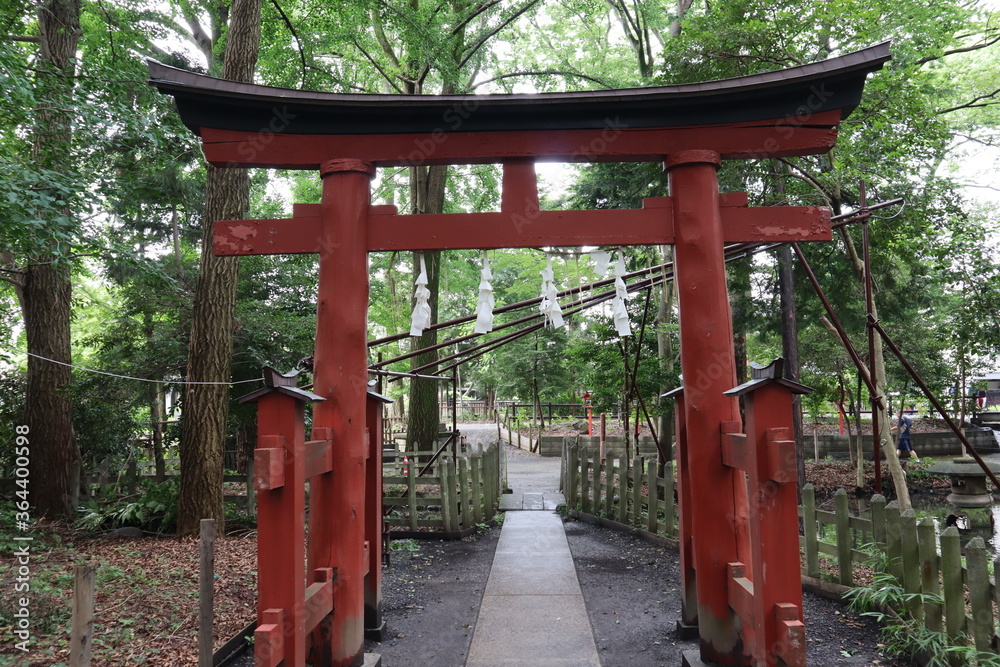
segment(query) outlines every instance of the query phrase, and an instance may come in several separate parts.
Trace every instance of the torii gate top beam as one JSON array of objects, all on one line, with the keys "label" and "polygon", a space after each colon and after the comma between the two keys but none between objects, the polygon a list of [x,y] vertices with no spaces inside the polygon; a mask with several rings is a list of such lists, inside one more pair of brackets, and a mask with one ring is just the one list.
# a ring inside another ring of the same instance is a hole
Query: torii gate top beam
[{"label": "torii gate top beam", "polygon": [[430,96],[323,93],[246,84],[201,75],[150,62],[151,84],[175,98],[183,122],[203,139],[207,160],[218,166],[231,166],[315,169],[331,158],[346,157],[368,161],[378,166],[487,163],[522,158],[562,161],[661,161],[667,154],[690,149],[715,150],[723,159],[799,155],[825,152],[834,144],[837,125],[859,104],[866,76],[889,60],[889,43],[882,43],[844,56],[778,71],[711,82],[643,88],[536,94]]}]

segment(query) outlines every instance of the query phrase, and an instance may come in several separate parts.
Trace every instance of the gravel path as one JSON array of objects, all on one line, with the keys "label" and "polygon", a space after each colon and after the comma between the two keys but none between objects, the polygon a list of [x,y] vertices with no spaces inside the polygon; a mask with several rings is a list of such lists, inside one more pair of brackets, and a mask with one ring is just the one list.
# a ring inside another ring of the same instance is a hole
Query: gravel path
[{"label": "gravel path", "polygon": [[[680,611],[678,558],[675,550],[648,543],[636,536],[570,520],[565,527],[603,667],[679,665],[682,651],[697,648],[697,641],[679,641],[674,629]],[[390,565],[384,568],[383,612],[388,627],[383,642],[368,642],[365,650],[381,654],[384,667],[464,667],[500,531],[495,526],[484,533],[461,541],[421,541],[406,544],[416,551],[393,551]],[[807,594],[804,601],[809,664],[817,667],[867,665],[898,667],[904,664],[880,655],[878,626],[872,621],[851,615],[842,603]],[[461,425],[470,445],[481,447],[497,438],[494,425]],[[505,444],[506,457],[538,457]]]},{"label": "gravel path", "polygon": [[[565,528],[604,667],[644,665],[680,665],[681,651],[697,649],[697,640],[681,641],[674,632],[680,613],[679,583],[680,579],[677,551],[651,544],[635,536],[572,520],[566,522]],[[871,619],[854,617],[842,603],[807,594],[804,599],[804,613],[807,630],[808,664],[820,667],[839,665],[899,665],[881,655],[878,648],[878,627]]]},{"label": "gravel path", "polygon": [[[636,536],[593,526],[580,521],[567,521],[566,531],[603,666],[679,665],[681,652],[697,648],[697,641],[680,641],[674,630],[680,609],[678,560],[676,551],[649,543]],[[464,624],[476,622],[474,609],[478,609],[499,531],[494,529],[472,542],[421,542],[419,551],[395,560],[385,575],[386,616],[389,639],[368,649],[382,653],[386,667],[409,665],[462,666],[473,630]],[[873,621],[851,615],[843,604],[806,593],[804,601],[809,664],[823,667],[838,665],[902,666],[879,653],[878,628]],[[479,447],[496,439],[493,425],[464,425],[459,428]],[[538,456],[505,444],[507,459]],[[462,598],[447,592],[453,581],[463,592]],[[389,591],[402,585],[403,598],[397,599],[398,592]],[[432,565],[446,560],[447,568]]]}]

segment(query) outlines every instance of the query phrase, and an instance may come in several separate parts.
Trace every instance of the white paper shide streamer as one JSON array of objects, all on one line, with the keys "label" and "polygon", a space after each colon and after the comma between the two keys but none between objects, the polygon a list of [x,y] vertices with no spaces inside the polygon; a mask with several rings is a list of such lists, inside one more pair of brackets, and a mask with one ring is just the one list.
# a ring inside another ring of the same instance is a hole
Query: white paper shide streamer
[{"label": "white paper shide streamer", "polygon": [[546,324],[550,324],[556,328],[562,327],[564,323],[560,306],[557,299],[557,291],[554,281],[554,277],[551,258],[549,257],[546,268],[541,273],[542,277],[541,298],[539,309],[545,318]]},{"label": "white paper shide streamer", "polygon": [[626,301],[628,297],[626,286],[623,277],[626,272],[626,269],[622,252],[619,252],[614,266],[615,280],[615,296],[612,303],[614,325],[619,336],[627,336],[631,334],[631,330],[626,305]]},{"label": "white paper shide streamer", "polygon": [[602,276],[605,274],[610,263],[611,255],[607,251],[596,250],[589,253],[590,258],[594,263],[594,270],[597,275]]},{"label": "white paper shide streamer", "polygon": [[420,256],[420,272],[415,283],[415,301],[411,319],[411,325],[410,336],[419,336],[431,325],[431,310],[428,301],[430,296],[430,292],[427,288],[428,281],[425,261],[423,255]]},{"label": "white paper shide streamer", "polygon": [[479,334],[484,334],[493,331],[493,310],[495,302],[491,281],[493,276],[491,270],[488,258],[484,253],[483,260],[483,267],[481,271],[481,281],[479,287],[479,292],[477,310],[477,318],[474,333]]}]

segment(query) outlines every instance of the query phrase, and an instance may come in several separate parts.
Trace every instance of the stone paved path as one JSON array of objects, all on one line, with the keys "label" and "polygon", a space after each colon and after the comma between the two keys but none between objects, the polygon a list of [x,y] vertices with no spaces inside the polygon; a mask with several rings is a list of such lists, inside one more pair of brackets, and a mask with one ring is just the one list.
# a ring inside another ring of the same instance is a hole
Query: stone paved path
[{"label": "stone paved path", "polygon": [[533,666],[596,667],[600,665],[594,637],[561,518],[553,510],[565,500],[559,490],[559,460],[524,454],[508,448],[507,467],[508,484],[514,492],[503,496],[500,509],[507,511],[480,611],[466,667]]}]

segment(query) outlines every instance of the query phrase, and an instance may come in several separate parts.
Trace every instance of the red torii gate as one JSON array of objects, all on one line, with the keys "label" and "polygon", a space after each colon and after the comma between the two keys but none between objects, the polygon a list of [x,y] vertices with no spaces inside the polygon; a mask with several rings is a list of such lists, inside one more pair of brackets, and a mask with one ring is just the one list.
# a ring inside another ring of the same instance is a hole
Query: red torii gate
[{"label": "red torii gate", "polygon": [[[374,478],[366,483],[365,411],[367,370],[368,251],[559,246],[674,244],[679,297],[685,448],[679,473],[692,500],[684,509],[696,589],[700,657],[685,656],[685,661],[725,665],[784,664],[775,651],[760,659],[750,657],[737,609],[747,608],[747,586],[733,588],[730,564],[766,562],[768,549],[750,541],[746,476],[724,461],[724,434],[740,431],[736,396],[725,395],[737,384],[723,253],[723,243],[830,240],[829,210],[817,207],[748,208],[746,193],[719,193],[716,172],[722,160],[822,154],[835,144],[838,125],[859,104],[866,77],[889,59],[887,42],[834,59],[780,71],[722,81],[651,88],[528,95],[424,96],[335,94],[283,89],[220,80],[150,62],[151,85],[175,97],[183,122],[202,138],[206,159],[217,167],[265,167],[318,170],[323,181],[320,205],[295,205],[292,219],[216,222],[216,255],[320,253],[314,392],[325,401],[315,403],[313,440],[333,439],[328,472],[311,477],[308,558],[309,586],[333,580],[333,612],[329,632],[313,634],[320,664],[357,665],[363,661],[364,575],[381,541],[365,534],[366,497],[382,492]],[[377,166],[503,163],[501,212],[402,216],[391,206],[370,206],[370,181]],[[576,162],[659,161],[669,173],[670,197],[650,198],[637,210],[539,211],[534,162],[540,160]],[[801,606],[780,609],[782,621],[802,621]],[[788,540],[798,541],[794,526],[788,526]]]}]

